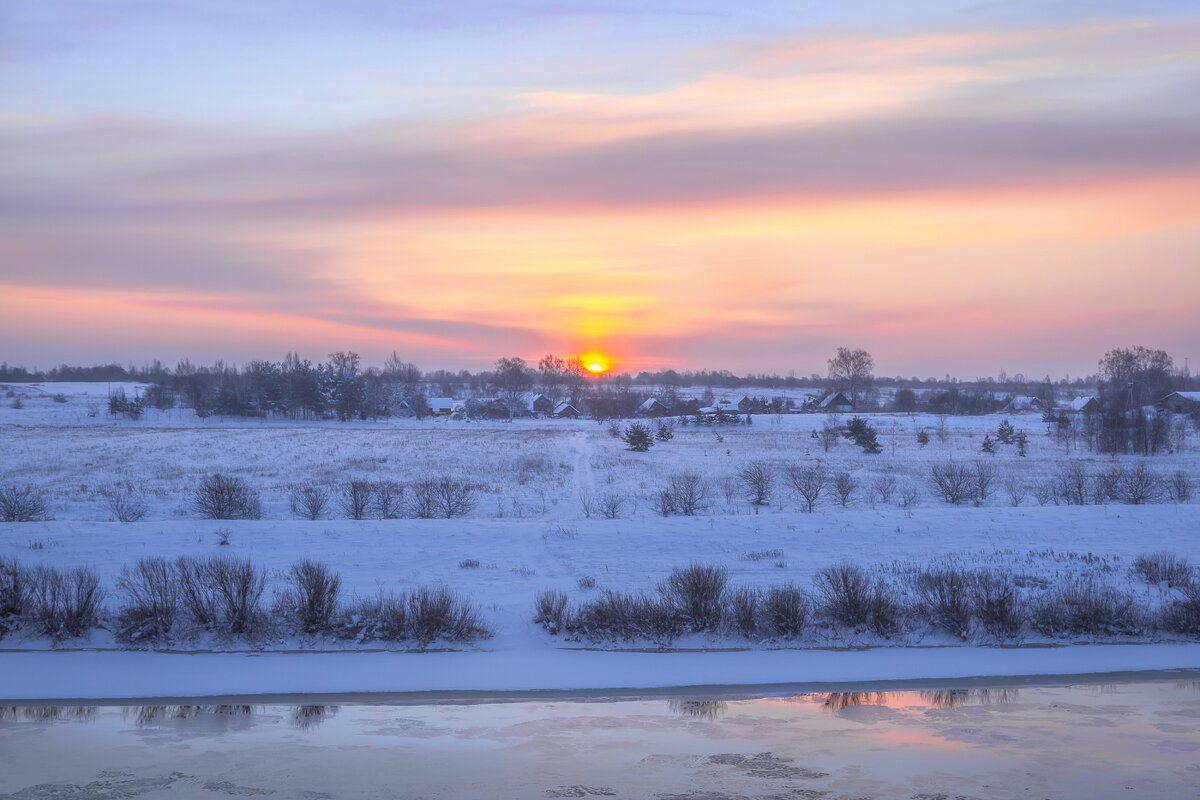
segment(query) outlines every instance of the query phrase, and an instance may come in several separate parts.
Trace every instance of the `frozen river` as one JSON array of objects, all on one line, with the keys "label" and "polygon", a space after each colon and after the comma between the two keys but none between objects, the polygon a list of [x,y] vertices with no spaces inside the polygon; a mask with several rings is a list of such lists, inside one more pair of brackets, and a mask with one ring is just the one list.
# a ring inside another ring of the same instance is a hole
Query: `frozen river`
[{"label": "frozen river", "polygon": [[1200,797],[1200,681],[1161,675],[1137,682],[1042,686],[1013,683],[997,687],[794,694],[787,696],[725,695],[719,689],[685,697],[583,698],[525,696],[477,701],[411,702],[399,697],[361,698],[335,705],[280,703],[67,706],[32,705],[0,708],[0,798],[238,797],[321,798],[512,798],[595,797],[721,800],[728,798],[1091,798]]}]

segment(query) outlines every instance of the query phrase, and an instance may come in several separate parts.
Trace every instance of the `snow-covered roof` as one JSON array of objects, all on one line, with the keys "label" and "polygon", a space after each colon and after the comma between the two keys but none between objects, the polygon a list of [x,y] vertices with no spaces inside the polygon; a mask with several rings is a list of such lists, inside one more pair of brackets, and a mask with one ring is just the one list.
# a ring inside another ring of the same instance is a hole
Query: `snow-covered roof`
[{"label": "snow-covered roof", "polygon": [[428,406],[432,409],[437,409],[441,408],[452,409],[456,401],[452,398],[439,397],[441,398],[428,398],[427,401]]},{"label": "snow-covered roof", "polygon": [[657,407],[666,408],[660,401],[652,397],[644,401],[637,409],[640,412],[650,411]]},{"label": "snow-covered roof", "polygon": [[1068,407],[1074,411],[1080,411],[1085,409],[1089,404],[1098,403],[1098,398],[1094,396],[1082,396],[1074,398],[1070,401]]},{"label": "snow-covered roof", "polygon": [[841,392],[832,392],[819,401],[818,407],[822,408],[826,408],[836,404],[852,405],[851,401]]},{"label": "snow-covered roof", "polygon": [[1178,397],[1195,402],[1200,403],[1200,392],[1182,391],[1177,391],[1169,394],[1166,398]]}]

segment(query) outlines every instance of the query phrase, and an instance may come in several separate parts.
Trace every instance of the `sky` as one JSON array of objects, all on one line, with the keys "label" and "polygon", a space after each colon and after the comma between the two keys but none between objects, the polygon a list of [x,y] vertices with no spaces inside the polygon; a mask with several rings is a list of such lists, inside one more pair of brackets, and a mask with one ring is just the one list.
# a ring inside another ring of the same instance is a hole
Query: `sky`
[{"label": "sky", "polygon": [[1200,363],[1200,13],[1194,1],[752,2],[590,0],[586,2],[227,0],[0,0],[0,361],[46,368],[62,363],[241,360],[353,350],[377,365],[392,351],[426,369],[485,369],[501,356],[586,355],[619,370],[726,368],[735,372],[822,373],[838,346],[868,349],[881,376],[1086,375],[1110,349],[1139,344]]}]

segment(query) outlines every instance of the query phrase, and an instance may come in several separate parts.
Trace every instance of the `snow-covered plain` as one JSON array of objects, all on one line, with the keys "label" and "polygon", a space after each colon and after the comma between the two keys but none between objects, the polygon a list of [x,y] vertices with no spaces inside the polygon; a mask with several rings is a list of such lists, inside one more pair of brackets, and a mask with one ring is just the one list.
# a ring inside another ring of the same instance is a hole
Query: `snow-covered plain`
[{"label": "snow-covered plain", "polygon": [[[343,661],[355,679],[330,680],[328,691],[576,689],[830,680],[840,673],[858,680],[1200,667],[1200,645],[1176,642],[1141,645],[1127,658],[1121,646],[1034,647],[1048,642],[1032,634],[1022,637],[1025,648],[997,649],[923,630],[898,642],[916,649],[837,653],[821,649],[879,645],[870,635],[821,634],[787,644],[692,634],[673,643],[672,653],[601,653],[563,649],[589,646],[549,635],[532,623],[534,596],[543,589],[561,589],[578,602],[607,589],[650,592],[674,569],[694,561],[724,565],[734,586],[806,585],[819,568],[847,560],[896,576],[929,561],[1005,568],[1041,584],[1087,573],[1134,594],[1147,608],[1162,604],[1173,590],[1148,585],[1129,570],[1137,554],[1163,550],[1200,563],[1200,504],[1039,506],[1033,492],[1071,458],[1098,472],[1114,460],[1054,441],[1036,414],[1006,417],[1030,437],[1027,457],[1004,445],[994,457],[980,453],[980,442],[1005,416],[935,418],[927,415],[870,415],[884,453],[868,456],[843,439],[827,453],[810,434],[828,421],[825,415],[756,416],[749,427],[676,426],[674,439],[634,454],[595,421],[541,420],[484,423],[437,419],[349,423],[200,419],[184,411],[150,412],[137,422],[108,416],[105,384],[15,386],[24,408],[0,403],[0,485],[29,482],[47,492],[54,521],[0,524],[0,555],[27,565],[92,566],[106,583],[110,608],[120,602],[115,577],[139,557],[219,554],[248,557],[269,572],[271,592],[281,589],[286,570],[300,558],[317,559],[340,571],[348,598],[439,583],[471,598],[495,633],[447,670],[433,652],[394,660]],[[55,643],[20,632],[0,641],[0,696],[14,698],[140,695],[137,654],[117,654],[111,633],[96,629],[88,638]],[[352,478],[406,482],[445,473],[475,484],[478,502],[468,517],[448,520],[347,520],[334,502],[325,520],[299,520],[289,512],[288,489],[303,480],[334,486]],[[818,460],[855,476],[861,486],[845,508],[824,494],[813,514],[778,480],[769,506],[751,506],[734,477],[741,465],[762,461],[774,469]],[[189,512],[188,495],[200,478],[215,471],[240,476],[263,493],[263,521],[198,520]],[[946,506],[927,482],[930,465],[950,459],[994,466],[994,494],[978,506]],[[156,675],[180,675],[176,691],[169,680],[144,685],[145,694],[233,694],[239,684],[197,679],[217,668],[195,656],[151,654]],[[709,481],[709,500],[699,517],[661,517],[652,500],[670,473],[697,471]],[[266,650],[344,650],[353,644],[274,635],[254,642],[202,639],[174,642],[171,649],[249,651],[222,657],[247,660]],[[98,489],[118,482],[144,490],[149,512],[139,523],[114,523]],[[1120,458],[1127,467],[1144,460],[1157,472],[1200,474],[1196,432],[1179,431],[1175,453],[1148,459]],[[340,670],[330,655],[303,653],[285,667],[306,676]],[[585,514],[584,498],[620,497],[618,519]],[[874,480],[890,473],[899,489],[886,501],[870,495]],[[900,509],[899,487],[918,489],[916,505]],[[1004,485],[1031,487],[1016,507]],[[246,683],[247,692],[270,693],[259,677]],[[33,659],[13,650],[62,650]],[[320,691],[319,681],[304,679],[297,690]],[[89,681],[74,687],[70,676],[84,673]],[[920,429],[931,434],[929,445],[917,444]],[[220,674],[239,675],[244,669],[220,666]],[[748,649],[736,654],[685,651]]]}]

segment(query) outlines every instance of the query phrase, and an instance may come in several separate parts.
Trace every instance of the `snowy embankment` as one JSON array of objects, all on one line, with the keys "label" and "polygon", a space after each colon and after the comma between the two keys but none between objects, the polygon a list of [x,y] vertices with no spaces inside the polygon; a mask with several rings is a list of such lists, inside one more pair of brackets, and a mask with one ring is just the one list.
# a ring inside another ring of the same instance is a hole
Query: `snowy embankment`
[{"label": "snowy embankment", "polygon": [[609,690],[642,690],[703,687],[787,687],[811,690],[900,682],[1004,678],[1023,676],[1058,677],[1168,670],[1200,670],[1200,644],[1148,644],[1136,646],[1092,645],[1046,648],[880,648],[862,651],[786,650],[718,652],[620,652],[550,649],[536,651],[403,653],[385,652],[325,653],[259,653],[41,652],[7,653],[0,657],[0,702],[32,700],[95,700],[288,695],[434,693],[446,694],[571,691],[601,694]]},{"label": "snowy embankment", "polygon": [[[354,643],[276,635],[249,645],[244,640],[178,639],[163,648],[178,651],[217,649],[239,652],[121,652],[107,629],[58,643],[20,631],[0,639],[0,699],[111,698],[260,694],[645,689],[682,686],[823,683],[1200,669],[1200,644],[1131,639],[1115,645],[1083,640],[1048,640],[1029,630],[1015,647],[982,647],[940,634],[905,635],[888,647],[873,635],[806,638],[798,643],[691,634],[661,652],[592,649],[548,634],[532,623],[534,598],[542,589],[562,589],[575,604],[604,591],[651,592],[676,568],[695,561],[725,566],[732,586],[766,587],[793,581],[807,586],[820,568],[846,561],[886,571],[899,565],[949,561],[967,568],[998,567],[1048,585],[1073,575],[1097,574],[1147,607],[1161,606],[1172,590],[1144,582],[1129,568],[1137,553],[1166,550],[1195,563],[1200,561],[1200,505],[1132,507],[938,508],[727,517],[578,521],[570,525],[525,520],[247,521],[218,522],[191,520],[132,524],[68,521],[0,525],[0,554],[29,566],[92,567],[110,591],[105,606],[114,610],[123,600],[115,581],[122,567],[140,558],[223,554],[250,559],[268,574],[267,609],[289,566],[302,557],[324,562],[341,574],[345,600],[431,584],[447,586],[474,602],[496,636],[459,652],[356,652]],[[228,545],[220,545],[215,529],[228,529]]]}]

